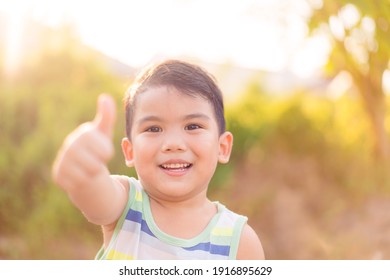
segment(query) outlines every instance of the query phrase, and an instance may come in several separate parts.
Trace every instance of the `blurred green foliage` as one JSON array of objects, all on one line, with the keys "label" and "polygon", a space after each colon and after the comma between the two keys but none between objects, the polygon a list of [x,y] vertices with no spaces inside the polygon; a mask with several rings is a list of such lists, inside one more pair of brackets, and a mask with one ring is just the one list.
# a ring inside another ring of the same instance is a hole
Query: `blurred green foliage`
[{"label": "blurred green foliage", "polygon": [[386,95],[383,85],[384,74],[390,70],[390,43],[388,39],[390,35],[390,10],[388,1],[337,0],[319,1],[320,5],[312,10],[312,14],[308,22],[308,26],[313,34],[320,34],[327,39],[331,47],[330,53],[325,70],[331,78],[342,72],[347,72],[352,79],[357,92],[360,95],[363,107],[366,112],[372,130],[371,135],[373,139],[373,147],[378,157],[386,161],[390,161],[390,150],[389,139],[385,124],[385,119],[387,114]]},{"label": "blurred green foliage", "polygon": [[[63,237],[70,234],[79,239],[83,234],[78,228],[88,229],[95,236],[100,233],[98,229],[85,224],[85,219],[70,204],[65,194],[53,185],[51,178],[51,166],[56,153],[67,134],[80,124],[93,119],[98,94],[102,92],[110,92],[120,105],[126,83],[108,71],[106,66],[93,52],[88,50],[72,37],[67,37],[69,43],[57,49],[34,54],[34,58],[23,64],[19,72],[10,79],[3,68],[0,83],[0,129],[1,133],[0,144],[0,258],[68,258],[61,253],[65,247],[60,244],[56,244],[55,240],[61,241]],[[124,122],[118,117],[118,132],[114,137],[119,152]],[[1,236],[11,236],[24,242],[21,250],[13,243],[1,238]],[[116,161],[109,166],[119,171],[123,170],[116,167],[120,161]],[[122,108],[118,107],[118,115],[123,114]]]},{"label": "blurred green foliage", "polygon": [[[260,151],[263,158],[272,157],[274,153],[284,153],[298,157],[312,157],[320,166],[323,171],[337,180],[340,185],[347,188],[350,178],[371,178],[378,175],[381,165],[375,161],[371,151],[372,141],[369,132],[367,117],[361,107],[358,99],[350,95],[346,95],[336,100],[328,98],[325,94],[321,96],[306,92],[297,92],[284,97],[268,95],[258,86],[250,85],[238,103],[233,104],[227,111],[228,122],[234,135],[234,146],[232,158],[232,164],[239,164],[247,159],[249,154],[254,150]],[[354,188],[354,192],[359,190]]]}]

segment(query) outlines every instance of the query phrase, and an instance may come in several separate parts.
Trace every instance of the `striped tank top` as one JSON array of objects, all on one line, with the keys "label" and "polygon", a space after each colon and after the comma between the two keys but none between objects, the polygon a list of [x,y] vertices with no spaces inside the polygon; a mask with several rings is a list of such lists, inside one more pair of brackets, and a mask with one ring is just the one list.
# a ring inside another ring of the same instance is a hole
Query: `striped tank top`
[{"label": "striped tank top", "polygon": [[153,219],[150,207],[148,195],[143,189],[138,180],[129,177],[130,188],[130,192],[127,205],[117,224],[109,244],[106,250],[102,247],[96,255],[96,259],[111,259],[150,260],[165,259],[169,260],[178,259],[199,259],[203,260],[210,259],[236,259],[239,242],[242,229],[248,219],[231,211],[218,202],[213,202],[217,205],[218,211],[203,232],[191,239],[183,239],[174,237],[163,232],[158,228]]}]

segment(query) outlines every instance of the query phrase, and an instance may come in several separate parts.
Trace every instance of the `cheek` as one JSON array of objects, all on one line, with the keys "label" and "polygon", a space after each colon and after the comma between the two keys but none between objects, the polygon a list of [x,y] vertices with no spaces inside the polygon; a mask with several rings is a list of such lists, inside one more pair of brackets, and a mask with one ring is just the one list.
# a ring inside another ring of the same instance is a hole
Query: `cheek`
[{"label": "cheek", "polygon": [[219,151],[219,147],[217,143],[218,143],[215,139],[211,139],[208,137],[204,137],[206,138],[194,140],[192,147],[193,147],[193,151],[200,156],[208,158],[212,162],[214,158],[217,159]]},{"label": "cheek", "polygon": [[161,139],[156,138],[144,137],[137,137],[134,142],[134,157],[136,164],[141,165],[146,165],[149,163],[153,163],[158,155],[161,149]]},{"label": "cheek", "polygon": [[137,139],[134,143],[134,160],[137,162],[148,161],[150,158],[153,152],[153,145],[151,145],[148,141],[148,145],[146,141],[142,141],[142,139]]},{"label": "cheek", "polygon": [[151,177],[152,176],[150,175],[154,173],[153,167],[154,168],[155,157],[154,154],[148,146],[144,144],[141,144],[136,147],[136,149],[134,153],[134,167],[139,179],[144,180]]},{"label": "cheek", "polygon": [[219,140],[213,135],[208,134],[200,136],[194,141],[199,144],[197,145],[203,147],[203,149],[208,150],[215,150],[218,145]]}]

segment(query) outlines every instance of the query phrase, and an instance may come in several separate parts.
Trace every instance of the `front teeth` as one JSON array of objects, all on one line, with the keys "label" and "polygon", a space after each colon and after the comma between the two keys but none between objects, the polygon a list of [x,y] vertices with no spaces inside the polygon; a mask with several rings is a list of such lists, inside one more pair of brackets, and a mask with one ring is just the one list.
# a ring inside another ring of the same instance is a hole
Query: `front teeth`
[{"label": "front teeth", "polygon": [[187,168],[191,165],[187,163],[174,163],[172,164],[164,164],[161,166],[165,169],[182,169]]}]

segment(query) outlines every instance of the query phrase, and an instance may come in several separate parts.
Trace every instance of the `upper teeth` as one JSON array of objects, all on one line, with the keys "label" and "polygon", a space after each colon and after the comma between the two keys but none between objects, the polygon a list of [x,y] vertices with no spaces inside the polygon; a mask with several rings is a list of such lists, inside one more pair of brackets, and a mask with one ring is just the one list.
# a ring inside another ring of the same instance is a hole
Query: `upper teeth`
[{"label": "upper teeth", "polygon": [[166,169],[173,169],[186,168],[190,166],[190,164],[188,163],[173,163],[171,164],[163,164],[162,167]]}]

